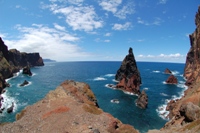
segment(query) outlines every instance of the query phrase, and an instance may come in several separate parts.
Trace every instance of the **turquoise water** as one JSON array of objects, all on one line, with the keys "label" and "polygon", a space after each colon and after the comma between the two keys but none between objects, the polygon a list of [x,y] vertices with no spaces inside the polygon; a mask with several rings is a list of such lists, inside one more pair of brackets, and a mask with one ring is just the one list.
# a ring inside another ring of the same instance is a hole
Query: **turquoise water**
[{"label": "turquoise water", "polygon": [[[10,114],[7,114],[6,111],[0,115],[0,122],[11,122],[15,120],[15,115],[28,105],[31,105],[40,100],[51,90],[53,90],[62,82],[69,79],[88,83],[96,96],[98,101],[99,106],[106,112],[110,113],[115,117],[119,119],[124,123],[133,125],[137,129],[142,132],[145,132],[150,129],[159,129],[165,124],[167,120],[165,117],[168,113],[164,110],[163,110],[169,100],[179,98],[187,87],[183,85],[185,81],[183,77],[184,64],[166,63],[138,62],[137,61],[138,68],[141,74],[142,80],[141,90],[145,90],[148,96],[149,100],[148,109],[141,109],[135,106],[135,101],[138,96],[125,94],[123,91],[115,90],[106,87],[107,84],[116,84],[114,77],[116,72],[120,66],[122,62],[54,62],[52,63],[45,63],[45,67],[35,67],[31,69],[33,76],[31,77],[24,75],[20,72],[16,74],[16,76],[8,80],[12,87],[5,89],[7,90],[5,94],[3,94],[4,100],[4,106],[9,106],[13,101],[15,105],[14,113]],[[179,81],[178,85],[168,85],[164,82],[168,77],[170,75],[164,74],[164,69],[169,68],[178,79]],[[19,87],[19,84],[23,83],[24,79],[30,82],[28,86],[23,87]],[[121,102],[117,103],[119,104],[110,102],[113,99],[117,99]]]}]

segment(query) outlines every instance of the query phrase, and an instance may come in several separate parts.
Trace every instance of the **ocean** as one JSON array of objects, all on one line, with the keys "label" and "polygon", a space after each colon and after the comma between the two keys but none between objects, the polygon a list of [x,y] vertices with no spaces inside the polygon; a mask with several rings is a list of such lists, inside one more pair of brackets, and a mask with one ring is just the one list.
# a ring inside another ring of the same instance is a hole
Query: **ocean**
[{"label": "ocean", "polygon": [[[15,76],[7,80],[8,83],[10,83],[11,87],[7,88],[5,93],[3,94],[4,100],[3,106],[11,106],[12,102],[14,103],[14,112],[10,114],[6,114],[6,109],[0,116],[0,122],[11,122],[15,121],[15,115],[25,108],[27,105],[31,105],[42,99],[49,91],[54,89],[65,80],[73,80],[88,83],[96,96],[99,105],[104,111],[109,113],[123,122],[123,123],[132,125],[141,132],[144,133],[151,129],[161,129],[168,120],[166,117],[168,113],[165,109],[167,102],[172,99],[177,99],[183,96],[183,92],[188,88],[184,85],[185,81],[183,76],[184,68],[184,64],[172,63],[164,63],[142,62],[136,62],[141,75],[142,80],[142,84],[139,90],[145,90],[148,96],[148,101],[149,101],[147,109],[141,109],[136,106],[135,101],[138,97],[135,95],[130,95],[122,91],[113,89],[106,86],[109,84],[116,84],[115,78],[115,74],[119,68],[122,62],[96,62],[92,61],[90,62],[45,62],[45,66],[41,67],[36,67],[30,68],[34,76],[29,76],[23,75],[21,71],[15,74]],[[178,84],[176,85],[165,84],[165,80],[170,76],[168,74],[164,74],[165,68],[169,68],[172,72],[178,79]],[[22,87],[18,86],[25,80],[31,83],[26,86]],[[112,103],[111,100],[114,99],[118,99],[120,103]]]}]

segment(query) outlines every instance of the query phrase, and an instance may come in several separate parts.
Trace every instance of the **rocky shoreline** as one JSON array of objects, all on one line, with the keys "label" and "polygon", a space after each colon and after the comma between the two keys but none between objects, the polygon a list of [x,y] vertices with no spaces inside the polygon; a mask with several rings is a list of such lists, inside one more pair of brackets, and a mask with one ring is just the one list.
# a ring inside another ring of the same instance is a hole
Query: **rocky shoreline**
[{"label": "rocky shoreline", "polygon": [[[8,50],[8,48],[4,43],[1,37],[0,36],[0,98],[1,96],[0,103],[0,113],[1,113],[5,110],[7,110],[8,114],[12,112],[14,107],[14,103],[12,103],[11,107],[3,107],[4,98],[3,97],[1,94],[5,92],[6,91],[5,88],[10,86],[6,81],[6,79],[13,77],[15,74],[16,73],[23,69],[23,74],[28,74],[26,75],[32,76],[32,74],[30,70],[30,67],[38,66],[42,66],[44,65],[42,57],[40,57],[39,53],[29,53],[21,52],[15,49]],[[27,85],[28,83],[27,81],[23,83],[22,82],[21,86]]]},{"label": "rocky shoreline", "polygon": [[185,83],[188,87],[188,88],[184,93],[184,95],[181,99],[175,100],[170,101],[167,106],[167,110],[171,113],[169,113],[170,121],[166,123],[164,127],[160,130],[151,130],[147,133],[170,133],[172,132],[177,133],[181,132],[186,133],[196,133],[200,131],[200,82],[200,78],[199,74],[200,70],[200,55],[199,57],[200,51],[200,5],[196,14],[195,20],[196,28],[194,32],[189,36],[190,38],[190,44],[191,46],[189,51],[187,55],[184,73],[184,77],[186,78],[186,83]]}]

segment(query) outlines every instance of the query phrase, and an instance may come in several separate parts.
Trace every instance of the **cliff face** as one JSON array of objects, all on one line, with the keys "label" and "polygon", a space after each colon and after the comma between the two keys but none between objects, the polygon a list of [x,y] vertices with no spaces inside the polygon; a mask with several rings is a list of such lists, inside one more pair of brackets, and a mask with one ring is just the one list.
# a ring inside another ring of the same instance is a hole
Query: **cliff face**
[{"label": "cliff face", "polygon": [[15,49],[9,50],[8,50],[7,46],[6,46],[0,36],[0,94],[5,85],[5,79],[8,78],[12,77],[14,72],[15,73],[19,71],[19,70],[28,65],[32,67],[33,66],[43,66],[44,64],[42,59],[39,54],[40,53],[21,53]]},{"label": "cliff face", "polygon": [[185,67],[185,71],[184,75],[187,80],[186,84],[189,85],[190,85],[194,82],[199,82],[200,80],[200,72],[199,74],[200,70],[200,6],[197,13],[196,12],[196,17],[195,21],[196,27],[195,31],[189,36],[190,38],[190,44],[191,46],[189,51],[187,55],[186,63]]},{"label": "cliff face", "polygon": [[119,81],[119,82],[116,87],[126,91],[132,92],[136,94],[140,94],[140,92],[139,88],[141,83],[141,79],[139,71],[137,67],[137,66],[132,50],[132,48],[129,49],[129,54],[125,57],[120,67],[117,72],[116,76],[115,77],[116,80]]},{"label": "cliff face", "polygon": [[173,100],[168,103],[167,108],[170,112],[169,116],[170,116],[171,120],[165,124],[165,125],[161,131],[157,131],[153,130],[154,131],[149,131],[149,133],[168,133],[172,132],[177,133],[181,132],[186,133],[195,133],[200,131],[200,79],[200,5],[196,14],[195,22],[196,26],[196,27],[195,31],[189,36],[190,38],[190,43],[191,47],[187,55],[184,73],[184,75],[186,79],[186,85],[188,85],[188,89],[184,92],[184,96],[181,99],[177,100]]},{"label": "cliff face", "polygon": [[53,91],[51,91],[47,94],[45,98],[38,102],[33,105],[27,107],[20,113],[16,115],[17,122],[1,125],[0,126],[0,132],[7,132],[12,133],[16,132],[23,133],[33,133],[31,132],[40,133],[53,133],[57,132],[62,133],[118,133],[139,133],[132,126],[123,124],[122,122],[115,118],[111,115],[102,111],[98,106],[96,98],[92,91],[90,89],[89,85],[79,82],[71,81],[67,80],[69,81],[65,81]]}]

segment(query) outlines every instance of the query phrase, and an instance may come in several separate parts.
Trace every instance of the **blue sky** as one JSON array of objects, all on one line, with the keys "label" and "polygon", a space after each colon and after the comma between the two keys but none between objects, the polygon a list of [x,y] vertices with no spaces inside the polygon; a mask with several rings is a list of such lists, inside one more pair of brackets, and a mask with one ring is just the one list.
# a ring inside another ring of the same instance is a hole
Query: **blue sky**
[{"label": "blue sky", "polygon": [[0,10],[0,35],[9,49],[15,48],[23,52],[39,52],[43,58],[48,58],[60,61],[122,61],[124,57],[128,54],[128,48],[132,46],[135,57],[137,61],[172,62],[185,62],[186,55],[190,47],[190,43],[188,35],[192,33],[195,29],[195,24],[194,20],[200,1],[198,0],[114,0],[42,0],[19,0],[0,0],[1,9]]}]

